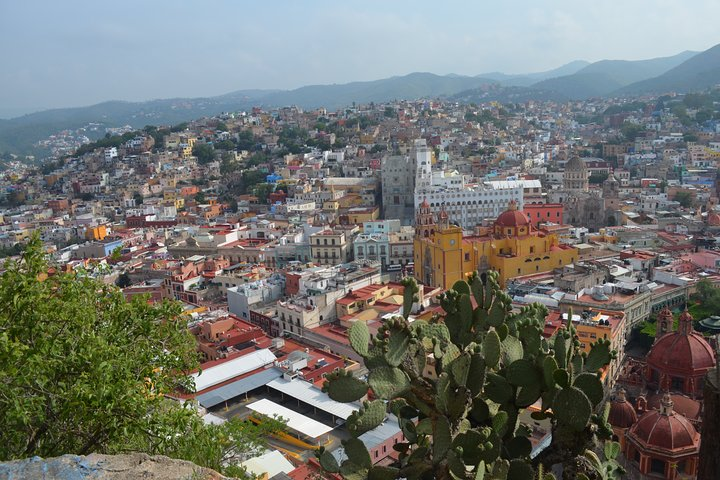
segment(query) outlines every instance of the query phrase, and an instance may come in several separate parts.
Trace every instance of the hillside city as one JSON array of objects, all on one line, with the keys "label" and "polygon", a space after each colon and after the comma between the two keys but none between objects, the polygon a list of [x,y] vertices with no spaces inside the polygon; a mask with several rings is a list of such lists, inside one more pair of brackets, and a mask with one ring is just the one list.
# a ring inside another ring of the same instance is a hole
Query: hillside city
[{"label": "hillside city", "polygon": [[[249,471],[275,478],[305,479],[324,474],[313,452],[321,445],[340,462],[348,457],[341,442],[351,437],[345,422],[361,404],[336,402],[322,389],[327,375],[342,369],[363,380],[370,371],[350,344],[348,330],[359,321],[375,335],[385,320],[403,313],[404,277],[415,277],[419,287],[408,321],[430,320],[444,315],[442,295],[473,272],[495,272],[515,311],[537,302],[547,307],[542,336],[551,340],[565,325],[574,325],[583,351],[602,338],[619,354],[601,372],[603,397],[611,403],[609,419],[627,478],[697,478],[703,433],[705,375],[716,366],[716,334],[720,332],[720,303],[714,289],[720,285],[720,89],[699,93],[583,100],[464,103],[445,100],[408,100],[348,105],[338,110],[258,107],[171,125],[106,129],[100,123],[62,132],[42,141],[54,156],[40,164],[8,159],[0,176],[0,255],[18,259],[29,239],[38,234],[54,268],[119,287],[127,300],[143,295],[151,303],[173,300],[181,303],[202,364],[191,376],[196,388],[175,390],[173,400],[194,401],[207,424],[279,414],[288,427],[267,440],[272,450],[243,464]],[[375,465],[393,465],[406,434],[396,418],[388,417],[380,426],[359,436]],[[550,421],[528,416],[533,458],[550,443]],[[427,378],[438,378],[431,354],[423,372]]]}]

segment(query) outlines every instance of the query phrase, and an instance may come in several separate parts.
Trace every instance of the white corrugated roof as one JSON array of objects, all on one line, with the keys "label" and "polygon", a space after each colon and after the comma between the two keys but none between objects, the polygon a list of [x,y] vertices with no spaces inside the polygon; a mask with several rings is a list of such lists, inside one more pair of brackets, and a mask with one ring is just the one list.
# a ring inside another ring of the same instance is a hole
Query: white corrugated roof
[{"label": "white corrugated roof", "polygon": [[204,370],[200,373],[195,373],[191,375],[194,379],[197,393],[207,388],[272,363],[276,360],[275,355],[268,349],[262,349],[222,363]]},{"label": "white corrugated roof", "polygon": [[326,425],[306,416],[289,409],[281,405],[266,399],[262,399],[247,405],[247,408],[269,417],[281,417],[287,421],[287,426],[291,429],[312,438],[316,438],[333,430],[333,427]]},{"label": "white corrugated roof", "polygon": [[295,469],[295,466],[286,459],[282,453],[276,450],[272,450],[260,456],[252,458],[241,463],[248,471],[258,477],[262,477],[264,473],[267,474],[267,478],[272,478],[279,473],[286,473],[286,474]]},{"label": "white corrugated roof", "polygon": [[354,411],[359,409],[360,405],[356,403],[343,403],[332,400],[328,395],[310,383],[302,380],[287,380],[283,378],[278,378],[268,383],[267,386],[322,410],[344,420],[346,420]]}]

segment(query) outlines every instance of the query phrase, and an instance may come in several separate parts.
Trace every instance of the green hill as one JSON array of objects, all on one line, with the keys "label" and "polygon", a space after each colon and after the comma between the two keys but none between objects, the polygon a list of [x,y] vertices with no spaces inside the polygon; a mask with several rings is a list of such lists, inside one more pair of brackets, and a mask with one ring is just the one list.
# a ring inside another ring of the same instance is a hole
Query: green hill
[{"label": "green hill", "polygon": [[681,64],[698,53],[686,51],[673,56],[636,61],[614,60],[604,60],[592,63],[581,69],[577,73],[541,81],[532,85],[533,87],[548,90],[552,90],[563,93],[572,99],[585,99],[609,94],[629,84],[657,76]]},{"label": "green hill", "polygon": [[306,108],[316,108],[321,106],[330,109],[342,108],[353,103],[385,102],[395,100],[408,100],[424,98],[435,98],[447,96],[466,90],[495,82],[491,79],[454,75],[441,76],[430,73],[410,73],[412,74],[373,81],[357,82],[342,84],[306,86],[294,90],[279,92],[265,96],[262,100],[262,104],[271,106],[296,105]]},{"label": "green hill", "polygon": [[617,91],[621,94],[641,94],[673,92],[688,92],[702,90],[720,84],[720,44],[696,55],[664,73],[652,78],[636,82]]}]

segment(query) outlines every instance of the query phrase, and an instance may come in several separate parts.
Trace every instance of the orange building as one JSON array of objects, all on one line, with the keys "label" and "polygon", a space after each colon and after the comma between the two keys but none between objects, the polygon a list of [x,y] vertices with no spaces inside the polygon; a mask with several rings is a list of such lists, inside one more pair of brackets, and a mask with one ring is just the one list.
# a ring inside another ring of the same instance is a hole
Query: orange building
[{"label": "orange building", "polygon": [[93,240],[97,241],[101,241],[105,239],[107,235],[107,229],[105,225],[96,225],[98,226],[88,227],[85,231],[85,236],[87,240],[93,241]]}]

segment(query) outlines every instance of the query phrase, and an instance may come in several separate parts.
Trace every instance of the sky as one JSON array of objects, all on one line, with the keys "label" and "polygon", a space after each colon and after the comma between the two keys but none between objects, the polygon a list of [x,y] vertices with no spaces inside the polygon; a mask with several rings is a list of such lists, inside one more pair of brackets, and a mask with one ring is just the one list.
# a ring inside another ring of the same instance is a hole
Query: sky
[{"label": "sky", "polygon": [[306,85],[371,80],[416,72],[475,75],[486,72],[525,73],[548,70],[575,60],[625,59],[633,60],[673,55],[685,50],[705,50],[720,42],[720,3],[716,0],[521,0],[485,1],[365,0],[361,1],[317,0],[196,0],[124,0],[117,2],[90,0],[0,0],[0,119],[44,109],[90,105],[109,100],[139,101],[160,98],[212,96],[243,89],[291,89]]}]

